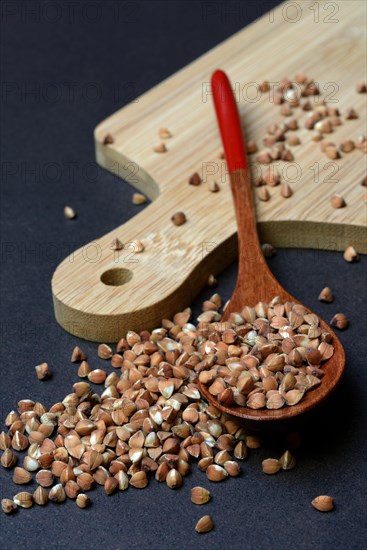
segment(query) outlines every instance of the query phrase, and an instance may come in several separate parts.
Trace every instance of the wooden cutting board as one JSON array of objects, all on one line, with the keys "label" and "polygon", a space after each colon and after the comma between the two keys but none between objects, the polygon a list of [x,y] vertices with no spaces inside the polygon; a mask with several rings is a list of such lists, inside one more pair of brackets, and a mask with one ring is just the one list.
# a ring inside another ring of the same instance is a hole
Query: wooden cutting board
[{"label": "wooden cutting board", "polygon": [[[275,84],[285,77],[293,80],[296,73],[302,71],[319,83],[323,99],[340,110],[342,123],[327,138],[339,145],[344,139],[355,139],[365,132],[366,94],[356,94],[356,81],[366,81],[365,45],[366,41],[366,3],[361,1],[311,1],[284,3],[102,122],[95,130],[96,157],[99,164],[125,179],[154,201],[131,220],[75,252],[58,266],[51,281],[57,321],[69,332],[87,340],[114,342],[123,336],[127,329],[140,331],[158,326],[161,320],[188,306],[205,284],[210,273],[218,274],[236,258],[236,223],[225,163],[218,155],[221,145],[212,103],[209,84],[211,73],[218,68],[225,70],[233,83],[247,140],[254,139],[261,148],[267,125],[287,121],[266,92],[258,98],[255,84],[265,80]],[[267,202],[256,201],[257,217],[261,240],[280,247],[297,247],[341,250],[353,244],[360,253],[367,250],[365,231],[366,220],[365,189],[360,184],[366,172],[366,156],[358,149],[334,161],[328,159],[303,125],[307,113],[297,107],[292,118],[298,119],[301,145],[292,148],[294,162],[279,161],[277,168],[283,180],[289,182],[294,192],[290,199],[281,198],[278,186],[269,188],[271,199]],[[167,152],[158,154],[152,149],[159,142],[158,129],[163,126],[170,130],[172,137],[166,140]],[[335,193],[342,194],[347,204],[346,208],[332,209],[329,198]],[[186,213],[187,222],[178,228],[169,219],[177,210]],[[204,181],[198,186],[188,185],[188,178],[197,171]],[[352,106],[358,112],[357,120],[344,120],[343,113]],[[125,245],[119,252],[111,250],[111,242],[116,237]],[[220,191],[212,194],[208,188],[213,179],[220,185]],[[259,164],[251,156],[253,174],[258,176]],[[136,253],[136,241],[144,243],[144,252]],[[107,133],[113,137],[113,144],[103,145]]]}]

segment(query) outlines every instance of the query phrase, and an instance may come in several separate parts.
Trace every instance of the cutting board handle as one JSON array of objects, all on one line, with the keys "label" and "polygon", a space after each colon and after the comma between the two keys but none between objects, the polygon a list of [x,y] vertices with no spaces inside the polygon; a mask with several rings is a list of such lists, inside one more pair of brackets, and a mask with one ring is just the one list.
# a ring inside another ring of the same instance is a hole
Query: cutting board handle
[{"label": "cutting board handle", "polygon": [[[163,318],[169,318],[190,305],[192,301],[205,285],[211,273],[217,274],[237,257],[237,235],[218,235],[215,225],[208,225],[208,218],[204,215],[201,202],[197,200],[198,188],[184,183],[181,190],[165,188],[158,197],[136,216],[107,234],[75,251],[58,266],[53,275],[52,288],[55,315],[59,324],[70,333],[83,339],[101,342],[116,342],[130,330],[140,331],[144,329],[150,330],[159,326]],[[157,194],[158,186],[143,170],[138,170],[134,187],[152,197]],[[175,226],[170,219],[177,210],[184,211],[188,220],[183,226]],[[219,193],[208,193],[208,205],[212,208],[221,201]],[[111,250],[111,242],[118,238],[125,247],[121,250]],[[100,139],[97,156],[101,158],[106,151],[106,147]],[[124,167],[130,162],[121,156],[119,173],[123,174]],[[144,251],[138,252],[138,242],[144,243]]]}]

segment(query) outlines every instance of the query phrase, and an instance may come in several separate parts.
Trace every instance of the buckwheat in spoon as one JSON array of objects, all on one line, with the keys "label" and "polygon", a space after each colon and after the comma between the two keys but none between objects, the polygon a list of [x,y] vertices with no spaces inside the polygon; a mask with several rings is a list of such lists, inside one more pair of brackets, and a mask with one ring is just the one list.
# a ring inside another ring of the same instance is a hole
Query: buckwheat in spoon
[{"label": "buckwheat in spoon", "polygon": [[216,71],[212,77],[213,98],[227,163],[235,206],[238,227],[239,259],[237,284],[220,323],[215,327],[216,349],[220,349],[219,334],[224,347],[233,352],[225,362],[220,361],[218,351],[205,370],[199,373],[199,387],[204,397],[223,412],[244,419],[252,428],[281,427],[283,422],[298,417],[323,402],[339,382],[345,368],[345,354],[341,343],[328,325],[284,289],[270,271],[262,253],[257,233],[251,182],[239,116],[229,81],[224,71]]}]

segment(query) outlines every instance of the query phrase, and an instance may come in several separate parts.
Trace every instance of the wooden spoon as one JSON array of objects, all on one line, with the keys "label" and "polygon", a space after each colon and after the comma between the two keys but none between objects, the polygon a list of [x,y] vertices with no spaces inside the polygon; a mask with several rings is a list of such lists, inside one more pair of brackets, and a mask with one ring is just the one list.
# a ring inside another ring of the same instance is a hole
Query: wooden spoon
[{"label": "wooden spoon", "polygon": [[[291,301],[299,304],[300,302],[288,293],[273,276],[263,256],[257,233],[252,190],[242,131],[239,117],[229,80],[224,72],[217,70],[212,77],[212,87],[215,108],[225,153],[228,170],[230,175],[231,187],[235,205],[238,229],[239,257],[238,277],[234,292],[225,310],[222,320],[227,321],[231,312],[240,312],[246,305],[254,306],[259,302],[269,302],[278,295],[282,302]],[[285,406],[281,409],[271,410],[266,409],[254,410],[247,407],[233,406],[229,407],[219,404],[216,398],[209,393],[208,387],[199,382],[199,386],[203,396],[216,407],[226,413],[243,419],[254,427],[260,428],[273,426],[276,421],[289,420],[311,410],[325,400],[338,383],[343,373],[345,365],[345,354],[339,339],[326,323],[320,320],[320,327],[331,335],[335,353],[323,366],[324,375],[319,386],[307,392],[299,403],[293,406]]]}]

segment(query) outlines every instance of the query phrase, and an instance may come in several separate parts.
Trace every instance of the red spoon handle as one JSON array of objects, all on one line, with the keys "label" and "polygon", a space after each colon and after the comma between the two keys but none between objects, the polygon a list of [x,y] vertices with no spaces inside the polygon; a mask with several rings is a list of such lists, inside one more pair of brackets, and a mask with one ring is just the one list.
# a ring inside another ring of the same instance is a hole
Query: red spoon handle
[{"label": "red spoon handle", "polygon": [[215,109],[226,158],[227,166],[230,172],[242,169],[246,169],[248,165],[239,115],[237,107],[230,83],[225,73],[221,70],[217,70],[212,74],[211,82]]}]

